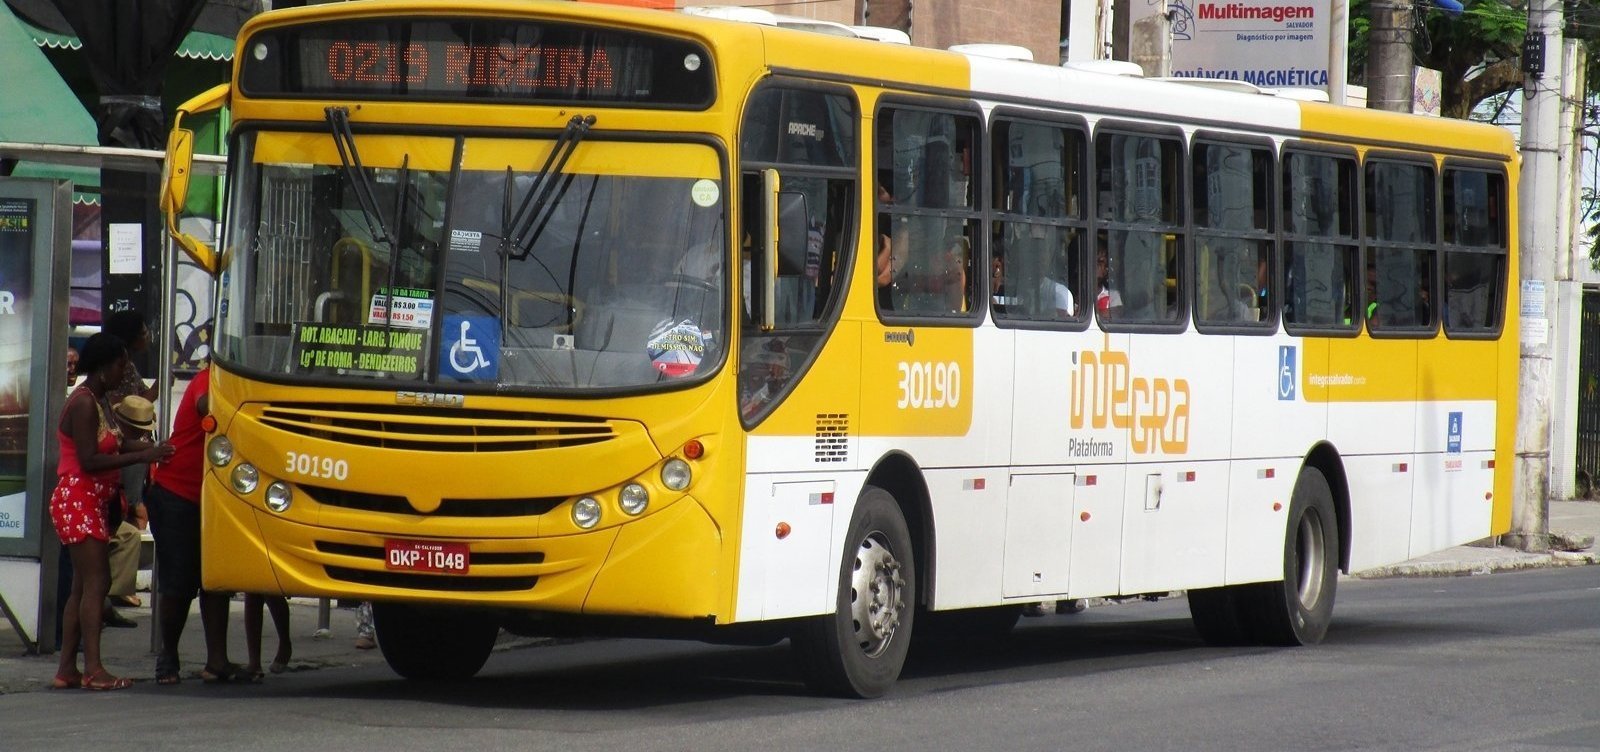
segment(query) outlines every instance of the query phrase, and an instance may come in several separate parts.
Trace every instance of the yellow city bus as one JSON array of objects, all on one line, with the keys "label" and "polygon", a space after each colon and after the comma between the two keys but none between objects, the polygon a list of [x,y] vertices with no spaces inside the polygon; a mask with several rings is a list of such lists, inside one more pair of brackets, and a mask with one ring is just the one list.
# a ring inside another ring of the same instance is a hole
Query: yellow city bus
[{"label": "yellow city bus", "polygon": [[569,3],[424,0],[335,4],[263,14],[242,29],[232,82],[183,105],[180,118],[228,105],[232,111],[227,209],[218,247],[178,232],[191,141],[178,123],[163,202],[177,242],[218,277],[211,435],[203,496],[206,587],[372,600],[384,657],[406,678],[468,677],[481,668],[501,627],[792,642],[811,687],[866,698],[890,689],[914,632],[1003,633],[1030,602],[1186,592],[1197,630],[1209,642],[1290,645],[1320,642],[1331,620],[1337,577],[1507,530],[1518,326],[1507,296],[1517,163],[1509,135],[1491,126],[1338,107],[1247,87],[1149,80],[666,12]]}]

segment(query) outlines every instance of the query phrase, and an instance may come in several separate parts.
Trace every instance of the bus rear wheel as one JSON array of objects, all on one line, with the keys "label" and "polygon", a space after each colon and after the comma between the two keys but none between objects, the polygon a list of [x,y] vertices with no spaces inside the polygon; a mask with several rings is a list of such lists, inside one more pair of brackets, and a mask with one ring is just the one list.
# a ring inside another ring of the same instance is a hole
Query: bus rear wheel
[{"label": "bus rear wheel", "polygon": [[499,630],[498,622],[488,613],[466,609],[379,602],[373,604],[374,625],[380,649],[391,669],[404,678],[427,681],[447,681],[471,678],[482,668],[494,646]]},{"label": "bus rear wheel", "polygon": [[915,613],[916,578],[910,535],[903,515],[891,494],[880,488],[869,486],[863,490],[852,518],[838,575],[838,594],[834,613],[803,620],[791,638],[806,684],[817,692],[846,697],[871,698],[883,695],[896,682],[907,655]]},{"label": "bus rear wheel", "polygon": [[1315,644],[1323,640],[1331,620],[1337,583],[1339,536],[1331,489],[1324,475],[1315,467],[1304,467],[1295,483],[1283,547],[1283,580],[1271,582],[1229,586],[1189,591],[1188,596],[1191,614],[1198,632],[1207,643],[1218,645],[1256,644],[1289,646]]}]

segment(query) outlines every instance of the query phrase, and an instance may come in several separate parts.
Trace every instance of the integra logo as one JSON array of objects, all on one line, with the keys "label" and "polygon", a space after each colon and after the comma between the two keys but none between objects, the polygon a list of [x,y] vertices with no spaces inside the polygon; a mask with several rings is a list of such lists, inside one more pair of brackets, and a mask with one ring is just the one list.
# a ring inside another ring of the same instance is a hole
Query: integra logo
[{"label": "integra logo", "polygon": [[1107,335],[1100,351],[1084,350],[1073,354],[1075,367],[1071,375],[1070,402],[1070,424],[1073,429],[1103,429],[1108,427],[1127,431],[1132,454],[1186,454],[1189,438],[1190,387],[1186,379],[1177,378],[1134,376],[1129,353],[1112,349]]},{"label": "integra logo", "polygon": [[914,345],[914,330],[908,328],[905,332],[887,331],[884,334],[884,342],[905,344],[909,346]]}]

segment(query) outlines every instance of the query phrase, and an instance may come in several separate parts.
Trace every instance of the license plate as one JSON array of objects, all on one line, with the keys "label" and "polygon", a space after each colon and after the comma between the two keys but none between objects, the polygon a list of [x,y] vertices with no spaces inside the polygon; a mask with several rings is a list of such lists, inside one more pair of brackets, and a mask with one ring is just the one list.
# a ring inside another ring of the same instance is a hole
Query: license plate
[{"label": "license plate", "polygon": [[470,558],[468,546],[464,543],[403,540],[385,540],[385,569],[392,570],[462,575],[468,573]]}]

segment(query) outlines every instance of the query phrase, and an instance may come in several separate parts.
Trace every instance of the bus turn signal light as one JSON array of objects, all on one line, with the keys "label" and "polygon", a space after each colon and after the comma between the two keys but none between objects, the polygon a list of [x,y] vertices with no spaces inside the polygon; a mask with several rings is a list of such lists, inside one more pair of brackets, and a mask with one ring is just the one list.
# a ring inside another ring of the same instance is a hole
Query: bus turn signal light
[{"label": "bus turn signal light", "polygon": [[703,457],[705,449],[703,444],[699,440],[691,439],[683,446],[683,453],[686,458],[693,460],[697,460]]},{"label": "bus turn signal light", "polygon": [[205,433],[209,434],[215,432],[217,428],[217,422],[214,416],[210,415],[205,415],[200,422],[200,426]]}]

